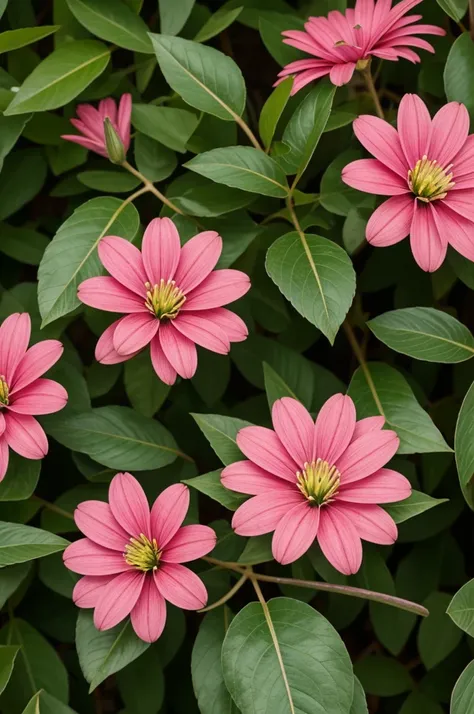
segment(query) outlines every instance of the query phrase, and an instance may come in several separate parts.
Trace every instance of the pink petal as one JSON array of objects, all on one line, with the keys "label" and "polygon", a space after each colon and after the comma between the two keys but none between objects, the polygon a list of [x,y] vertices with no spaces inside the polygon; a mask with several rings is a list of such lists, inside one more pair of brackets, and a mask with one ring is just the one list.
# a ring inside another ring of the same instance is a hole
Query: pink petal
[{"label": "pink petal", "polygon": [[117,325],[113,333],[113,343],[115,351],[120,355],[128,355],[135,354],[141,350],[150,343],[158,331],[160,324],[159,320],[148,312],[126,315]]},{"label": "pink petal", "polygon": [[4,433],[6,428],[6,422],[3,411],[0,411],[0,437],[3,436]]},{"label": "pink petal", "polygon": [[295,486],[293,492],[280,490],[257,495],[244,502],[235,512],[232,521],[232,527],[238,535],[247,536],[260,535],[274,531],[280,521],[292,507],[307,501]]},{"label": "pink petal", "polygon": [[474,173],[474,134],[469,136],[461,149],[454,159],[453,173],[458,181],[459,177],[468,175]]},{"label": "pink petal", "polygon": [[207,318],[207,311],[200,313],[181,313],[173,322],[173,326],[183,335],[196,344],[219,354],[228,354],[230,347],[230,342],[225,332],[216,324]]},{"label": "pink petal", "polygon": [[210,310],[206,310],[204,314],[207,320],[213,323],[222,329],[225,333],[230,342],[240,342],[245,340],[248,336],[248,330],[244,321],[237,315],[231,311],[225,308],[215,308]]},{"label": "pink petal", "polygon": [[314,423],[309,413],[306,409],[297,399],[285,397],[274,402],[272,409],[272,420],[275,431],[279,439],[292,459],[302,468],[305,463],[313,461],[314,433]]},{"label": "pink petal", "polygon": [[92,541],[106,548],[118,551],[123,555],[125,549],[125,545],[129,542],[130,536],[119,524],[114,517],[109,504],[100,501],[90,500],[79,504],[74,513],[74,519],[76,524],[83,534]]},{"label": "pink petal", "polygon": [[385,418],[381,416],[374,416],[365,418],[356,422],[355,428],[352,437],[352,441],[354,441],[367,433],[380,430],[382,429],[385,423]]},{"label": "pink petal", "polygon": [[431,117],[425,104],[418,95],[410,94],[406,94],[402,99],[399,106],[398,115],[398,130],[401,142],[409,167],[413,168],[420,159],[427,154],[431,136]]},{"label": "pink petal", "polygon": [[168,218],[155,218],[149,224],[144,233],[142,245],[142,254],[143,262],[148,279],[152,285],[159,284],[162,279],[166,282],[173,279],[180,257],[181,246],[179,234],[173,222]]},{"label": "pink petal", "polygon": [[474,261],[474,223],[451,210],[444,202],[439,201],[435,207],[433,204],[432,209],[439,233],[447,235],[449,244],[462,255],[469,260]]},{"label": "pink petal", "polygon": [[185,243],[182,248],[178,267],[176,271],[175,278],[176,283],[183,292],[187,294],[200,284],[211,273],[218,261],[222,251],[222,238],[214,231],[206,231],[198,234]]},{"label": "pink petal", "polygon": [[409,192],[407,180],[402,178],[376,159],[360,159],[349,164],[342,170],[342,180],[348,185],[358,190],[378,195],[386,195],[391,196],[405,194]]},{"label": "pink petal", "polygon": [[303,464],[298,464],[291,458],[279,439],[276,433],[270,429],[258,426],[251,426],[242,428],[238,433],[236,439],[238,447],[244,454],[249,459],[265,470],[296,485],[296,472],[302,468]]},{"label": "pink petal", "polygon": [[259,467],[251,461],[247,460],[231,463],[223,469],[221,476],[221,481],[224,486],[229,489],[243,494],[256,495],[270,491],[280,490],[291,490],[292,493],[294,488],[290,484]]},{"label": "pink petal", "polygon": [[329,562],[340,572],[346,575],[354,574],[359,570],[362,560],[362,544],[358,533],[351,520],[346,514],[334,510],[334,503],[321,509],[320,523],[317,535],[317,539],[323,553]]},{"label": "pink petal", "polygon": [[31,332],[31,320],[29,314],[25,313],[14,313],[5,319],[0,327],[0,376],[3,376],[9,385],[13,382],[16,370],[27,350]]},{"label": "pink petal", "polygon": [[174,327],[172,321],[161,325],[158,335],[163,353],[173,368],[182,377],[188,379],[193,377],[197,368],[197,352],[195,343],[183,335]]},{"label": "pink petal", "polygon": [[75,143],[102,156],[107,158],[107,153],[105,148],[103,144],[95,140],[78,135],[61,135],[62,139]]},{"label": "pink petal", "polygon": [[247,275],[241,271],[230,269],[221,269],[213,272],[188,295],[182,309],[183,311],[194,310],[206,310],[222,306],[235,301],[247,293],[250,288],[250,281]]},{"label": "pink petal", "polygon": [[391,517],[387,512],[377,505],[343,503],[337,502],[333,507],[333,511],[337,512],[337,518],[339,519],[341,514],[347,517],[351,521],[358,533],[360,538],[369,542],[376,543],[382,545],[391,545],[396,541],[398,533],[396,525]]},{"label": "pink petal", "polygon": [[314,437],[315,444],[314,453],[314,458],[319,458],[326,461],[331,465],[335,463],[343,453],[351,442],[356,422],[356,410],[351,397],[340,394],[336,394],[326,401],[319,413],[315,424]]},{"label": "pink petal", "polygon": [[176,382],[177,372],[171,365],[164,353],[160,343],[159,335],[157,333],[150,343],[150,351],[152,364],[156,374],[165,384],[172,386]]},{"label": "pink petal", "polygon": [[118,575],[102,588],[98,602],[94,611],[94,625],[99,630],[107,630],[112,628],[128,616],[135,605],[141,593],[146,573],[134,570],[122,573]]},{"label": "pink petal", "polygon": [[145,578],[140,596],[131,613],[131,622],[134,630],[138,637],[147,642],[154,642],[161,636],[166,622],[166,603],[163,597],[159,592],[156,586],[153,576],[149,576]]},{"label": "pink petal", "polygon": [[6,475],[8,469],[9,459],[9,450],[7,442],[5,438],[0,438],[0,483]]},{"label": "pink petal", "polygon": [[146,496],[139,482],[130,473],[119,473],[112,480],[109,489],[109,501],[113,516],[122,528],[132,536],[137,537],[142,534],[150,538],[150,510]]},{"label": "pink petal", "polygon": [[461,190],[451,189],[445,199],[443,199],[443,205],[447,205],[451,209],[460,215],[469,220],[474,222],[474,188],[472,189],[465,189]]},{"label": "pink petal", "polygon": [[338,64],[334,65],[330,71],[330,80],[334,85],[339,87],[344,85],[348,83],[352,78],[356,65],[354,62],[350,62],[343,64]]},{"label": "pink petal", "polygon": [[78,299],[85,304],[95,308],[112,312],[125,313],[145,313],[149,314],[145,305],[145,287],[143,286],[143,296],[139,297],[112,277],[106,276],[100,276],[86,279],[79,285],[78,292]]},{"label": "pink petal", "polygon": [[[308,84],[316,80],[329,74],[331,69],[331,65],[327,64],[325,66],[319,69],[303,71],[295,77],[290,94],[292,96],[293,96]],[[293,44],[293,43],[284,41],[285,44]]]},{"label": "pink petal", "polygon": [[189,506],[190,499],[189,490],[184,484],[175,484],[168,487],[158,496],[153,505],[151,512],[151,527],[152,537],[156,539],[161,550],[167,545],[178,531],[182,524],[186,516]]},{"label": "pink petal", "polygon": [[109,273],[120,283],[136,294],[140,297],[144,295],[145,284],[148,280],[143,264],[142,256],[139,250],[128,241],[120,237],[112,236],[105,236],[99,243],[98,249],[99,257],[101,261]]},{"label": "pink petal", "polygon": [[155,575],[155,582],[158,589],[163,597],[177,607],[187,610],[198,610],[205,606],[207,602],[207,591],[201,579],[193,572],[186,567],[179,564],[163,563],[158,569]]},{"label": "pink petal", "polygon": [[103,123],[104,119],[108,117],[115,126],[116,124],[117,112],[117,108],[115,100],[110,97],[103,99],[99,102],[98,109],[100,115]]},{"label": "pink petal", "polygon": [[402,149],[400,138],[396,129],[387,122],[379,118],[367,114],[356,119],[353,123],[354,132],[361,143],[374,157],[405,180],[407,179],[409,167]]},{"label": "pink petal", "polygon": [[310,547],[313,543],[316,537],[319,525],[320,517],[320,508],[311,506],[306,502],[297,504],[283,516],[277,525],[272,540],[272,552],[275,559],[283,565],[286,565],[295,561],[303,555]]},{"label": "pink petal", "polygon": [[87,538],[84,538],[74,542],[65,549],[63,556],[64,564],[71,570],[82,575],[100,576],[117,574],[132,569],[125,561],[123,554],[108,549],[98,545]]},{"label": "pink petal", "polygon": [[390,198],[377,208],[370,218],[366,228],[366,237],[368,242],[377,247],[386,247],[398,243],[409,235],[413,217],[415,205],[415,199],[411,194],[401,195]]},{"label": "pink petal", "polygon": [[62,385],[50,379],[38,378],[32,383],[20,390],[15,390],[10,393],[10,402],[9,409],[20,414],[40,415],[53,413],[63,409],[68,400],[68,393]]},{"label": "pink petal", "polygon": [[336,460],[336,465],[341,474],[341,483],[345,485],[364,478],[374,473],[384,466],[395,454],[399,446],[399,439],[394,431],[385,430],[374,432],[369,432],[350,444],[340,458]]},{"label": "pink petal", "polygon": [[166,545],[162,554],[162,561],[169,563],[182,563],[192,561],[205,556],[213,550],[216,544],[216,535],[212,528],[204,525],[189,525],[180,528],[172,538]]},{"label": "pink petal", "polygon": [[81,608],[95,608],[103,588],[110,581],[111,576],[107,575],[105,576],[84,576],[78,581],[74,587],[72,596],[74,604]]},{"label": "pink petal", "polygon": [[35,418],[29,415],[17,414],[9,411],[5,417],[6,422],[5,437],[10,448],[20,455],[32,460],[41,459],[48,453],[48,443],[46,435],[43,429]]},{"label": "pink petal", "polygon": [[125,151],[128,151],[130,144],[130,126],[131,122],[132,100],[131,94],[126,93],[122,95],[119,103],[117,115],[117,123],[118,131],[124,145]]},{"label": "pink petal", "polygon": [[383,468],[370,476],[350,484],[342,485],[337,495],[337,501],[345,501],[353,503],[379,504],[386,503],[390,503],[404,500],[410,496],[412,492],[412,488],[410,482],[401,474],[390,469]]},{"label": "pink petal", "polygon": [[468,137],[470,120],[468,111],[464,105],[456,102],[450,102],[441,108],[434,117],[432,123],[432,132],[429,150],[429,159],[436,160],[439,165],[445,166],[451,162],[455,156],[463,147]]},{"label": "pink petal", "polygon": [[135,355],[119,355],[114,348],[113,339],[114,334],[117,327],[124,318],[120,318],[120,319],[111,324],[102,334],[97,343],[95,351],[95,357],[98,362],[108,365],[120,363],[130,359]]},{"label": "pink petal", "polygon": [[63,352],[63,346],[58,340],[45,340],[34,345],[28,349],[15,370],[15,375],[11,385],[11,390],[19,390],[31,383],[51,368],[60,358]]},{"label": "pink petal", "polygon": [[424,205],[417,201],[412,223],[410,235],[410,244],[413,255],[417,263],[421,269],[427,272],[434,272],[440,267],[446,256],[448,242],[448,238],[445,234],[441,234],[438,229],[431,204]]}]

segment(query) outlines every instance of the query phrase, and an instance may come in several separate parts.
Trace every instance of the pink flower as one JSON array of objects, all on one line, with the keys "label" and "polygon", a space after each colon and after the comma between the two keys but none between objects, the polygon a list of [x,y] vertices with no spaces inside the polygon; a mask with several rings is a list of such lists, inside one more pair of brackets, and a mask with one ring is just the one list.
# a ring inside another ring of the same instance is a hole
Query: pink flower
[{"label": "pink flower", "polygon": [[130,473],[119,473],[112,480],[109,490],[109,503],[91,500],[79,504],[74,514],[76,524],[86,537],[69,545],[63,555],[65,565],[72,571],[83,575],[74,588],[73,597],[75,604],[82,608],[94,608],[94,623],[98,630],[108,630],[130,615],[133,628],[142,641],[153,642],[161,636],[166,620],[166,600],[181,609],[196,610],[205,606],[208,597],[205,586],[196,574],[181,564],[204,556],[214,548],[217,536],[209,526],[197,525],[181,526],[189,507],[189,490],[184,484],[175,484],[165,489],[158,497],[150,510],[146,496],[138,481]]},{"label": "pink flower", "polygon": [[392,0],[356,0],[355,9],[348,9],[345,14],[335,10],[328,13],[327,17],[310,17],[305,26],[305,31],[290,30],[282,33],[286,38],[283,42],[307,53],[316,59],[300,59],[289,64],[279,73],[280,81],[291,74],[295,76],[291,94],[294,94],[309,83],[329,74],[331,82],[338,87],[350,82],[355,69],[364,70],[373,56],[386,60],[397,61],[400,57],[416,63],[420,61],[418,54],[410,48],[414,47],[434,52],[432,45],[416,36],[421,34],[446,35],[445,30],[432,25],[414,24],[423,17],[419,15],[405,16],[408,12],[423,0],[403,0],[392,8]]},{"label": "pink flower", "polygon": [[365,230],[367,239],[373,246],[384,247],[398,243],[410,234],[410,243],[415,260],[422,269],[429,272],[437,270],[445,258],[448,244],[468,259],[474,262],[474,135],[469,136],[469,113],[464,105],[452,102],[442,107],[432,120],[425,104],[417,95],[406,94],[401,101],[398,114],[398,131],[387,122],[372,116],[362,116],[354,121],[354,130],[357,138],[375,158],[358,160],[345,167],[342,173],[343,182],[359,190],[390,197],[372,215]]},{"label": "pink flower", "polygon": [[248,333],[244,322],[234,313],[222,307],[244,295],[250,287],[249,278],[242,272],[230,269],[213,270],[222,252],[222,239],[215,231],[207,231],[196,235],[181,248],[179,233],[169,218],[157,218],[150,223],[144,234],[141,252],[129,242],[119,237],[109,236],[100,241],[98,250],[100,259],[112,277],[96,277],[86,280],[79,286],[78,297],[84,303],[95,308],[127,314],[112,324],[99,339],[96,349],[96,359],[103,364],[112,364],[128,360],[150,344],[152,365],[163,382],[172,386],[178,374],[184,378],[192,378],[197,368],[197,345],[221,354],[227,354],[231,343],[245,340]]},{"label": "pink flower", "polygon": [[116,102],[111,98],[101,100],[97,109],[90,104],[82,104],[77,106],[78,119],[74,118],[70,120],[72,125],[79,131],[80,135],[63,135],[61,138],[78,144],[107,158],[108,154],[105,142],[104,127],[104,120],[108,117],[121,140],[126,154],[130,145],[130,121],[132,106],[131,94],[123,94],[117,107]]},{"label": "pink flower", "polygon": [[397,537],[397,528],[392,518],[378,504],[404,500],[411,494],[411,485],[403,475],[384,467],[398,449],[399,440],[394,431],[382,430],[384,417],[370,417],[356,422],[355,405],[350,397],[338,393],[326,402],[314,423],[308,411],[294,398],[282,398],[274,403],[272,411],[273,430],[257,426],[244,427],[237,435],[237,444],[248,460],[230,464],[222,471],[222,483],[229,489],[253,496],[237,509],[231,523],[237,534],[244,536],[256,536],[274,531],[272,546],[274,558],[282,564],[291,563],[303,555],[317,538],[325,557],[343,574],[358,572],[362,558],[361,539],[380,544],[393,544]]},{"label": "pink flower", "polygon": [[48,453],[48,442],[45,432],[33,415],[42,415],[57,412],[65,406],[68,398],[67,393],[63,386],[53,380],[39,378],[58,361],[63,351],[63,345],[57,340],[45,340],[34,345],[28,349],[31,332],[31,320],[27,313],[15,313],[6,318],[0,327],[0,482],[4,477],[8,468],[9,456],[9,448],[27,459],[40,460]]}]

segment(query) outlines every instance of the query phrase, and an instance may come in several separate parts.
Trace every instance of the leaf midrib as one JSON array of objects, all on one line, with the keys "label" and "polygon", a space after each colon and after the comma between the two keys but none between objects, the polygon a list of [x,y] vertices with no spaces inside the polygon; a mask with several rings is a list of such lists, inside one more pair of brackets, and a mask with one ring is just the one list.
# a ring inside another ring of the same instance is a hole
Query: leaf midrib
[{"label": "leaf midrib", "polygon": [[[424,332],[420,330],[416,330],[408,328],[404,328],[382,325],[381,329],[390,330],[394,332],[399,332],[422,336],[445,342],[447,343],[463,349],[474,354],[474,348],[469,346],[450,339],[429,333]],[[380,330],[380,324],[379,327]]]}]

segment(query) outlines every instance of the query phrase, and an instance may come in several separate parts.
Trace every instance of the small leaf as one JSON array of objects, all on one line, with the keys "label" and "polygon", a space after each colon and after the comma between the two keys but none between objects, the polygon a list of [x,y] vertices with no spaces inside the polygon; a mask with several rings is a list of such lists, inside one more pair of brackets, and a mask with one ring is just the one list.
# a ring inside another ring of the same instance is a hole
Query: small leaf
[{"label": "small leaf", "polygon": [[0,606],[2,609],[7,600],[13,595],[30,572],[32,565],[30,562],[26,562],[2,568],[0,571]]},{"label": "small leaf", "polygon": [[221,656],[222,645],[231,619],[231,614],[227,607],[206,614],[200,626],[198,634],[195,640],[192,653],[191,668],[194,690],[201,714],[211,714],[215,712],[219,714],[239,714],[224,682],[222,671]]},{"label": "small leaf", "polygon": [[293,83],[293,77],[288,77],[275,88],[265,103],[260,114],[259,123],[259,132],[265,148],[270,147],[274,134],[280,118],[290,97],[290,94]]},{"label": "small leaf", "polygon": [[474,697],[474,660],[466,667],[457,682],[452,693],[451,703],[450,714],[471,714],[472,704]]},{"label": "small leaf", "polygon": [[61,551],[68,545],[68,541],[58,536],[34,527],[14,523],[0,522],[0,567],[22,563]]},{"label": "small leaf", "polygon": [[27,499],[34,493],[39,477],[41,466],[41,460],[36,460],[26,459],[11,451],[9,457],[9,464],[8,469],[4,478],[0,483],[0,502],[19,501]]},{"label": "small leaf", "polygon": [[361,660],[355,664],[354,671],[366,692],[375,696],[386,697],[396,696],[412,689],[414,683],[408,671],[402,664],[395,659],[378,655],[371,655]]},{"label": "small leaf", "polygon": [[216,36],[222,32],[234,22],[238,17],[243,9],[243,7],[226,8],[226,6],[222,6],[211,16],[201,28],[195,37],[193,41],[203,43]]},{"label": "small leaf", "polygon": [[20,647],[13,645],[0,645],[0,694],[3,692],[12,674],[14,663]]},{"label": "small leaf", "polygon": [[22,714],[76,714],[71,708],[54,697],[44,690],[41,690],[34,695],[24,710]]},{"label": "small leaf", "polygon": [[248,565],[254,565],[271,561],[273,560],[272,545],[272,534],[266,534],[249,538],[245,547],[239,558],[239,562]]},{"label": "small leaf", "polygon": [[362,153],[358,150],[349,149],[340,154],[329,166],[326,170],[321,180],[320,195],[320,201],[322,206],[328,211],[337,215],[343,216],[347,216],[353,207],[374,207],[374,196],[354,189],[342,182],[341,173],[343,168],[352,161],[362,158]]},{"label": "small leaf", "polygon": [[225,465],[244,459],[244,457],[237,445],[236,440],[237,433],[243,428],[252,425],[248,422],[243,420],[225,416],[208,414],[192,414],[197,424],[210,443],[212,447],[217,455]]},{"label": "small leaf", "polygon": [[6,116],[2,113],[0,116],[0,172],[2,169],[4,160],[7,155],[15,145],[19,137],[22,133],[27,123],[30,119],[31,115],[15,117],[10,117]]},{"label": "small leaf", "polygon": [[448,101],[456,101],[464,104],[470,113],[471,121],[474,117],[474,87],[469,79],[474,71],[474,45],[468,32],[460,34],[452,46],[445,66],[444,75],[445,90]]},{"label": "small leaf", "polygon": [[47,165],[40,149],[31,148],[17,150],[11,153],[5,158],[1,175],[2,180],[0,186],[0,220],[4,220],[30,202],[40,191],[45,181],[47,173]]},{"label": "small leaf", "polygon": [[296,60],[305,58],[305,54],[300,50],[288,45],[283,42],[282,32],[289,30],[304,30],[304,21],[300,18],[291,14],[265,11],[260,13],[259,22],[259,31],[264,44],[268,51],[280,66],[284,66]]},{"label": "small leaf", "polygon": [[2,239],[0,243],[0,251],[19,262],[31,265],[38,265],[40,262],[46,248],[50,242],[47,237],[35,230],[29,228],[13,226],[3,223],[0,228],[2,235]]},{"label": "small leaf", "polygon": [[189,17],[196,0],[179,0],[176,2],[169,2],[169,0],[158,0],[160,19],[160,29],[163,34],[172,35],[176,35],[181,31]]},{"label": "small leaf", "polygon": [[385,505],[384,508],[392,517],[397,524],[401,523],[422,513],[436,506],[448,501],[450,499],[437,499],[415,490],[413,490],[411,495],[405,500],[397,503]]},{"label": "small leaf", "polygon": [[161,181],[169,177],[174,171],[177,165],[177,158],[175,153],[157,141],[137,131],[135,137],[134,148],[136,165],[139,171],[149,180],[153,182]]},{"label": "small leaf", "polygon": [[153,51],[148,34],[148,28],[144,21],[122,0],[67,0],[69,8],[79,22],[93,34],[102,39],[127,49],[150,55]]},{"label": "small leaf", "polygon": [[134,103],[132,110],[132,124],[140,132],[154,139],[170,149],[183,153],[187,151],[187,143],[197,127],[199,122],[199,116],[187,110],[146,104]]},{"label": "small leaf", "polygon": [[297,397],[291,389],[270,365],[264,362],[263,366],[265,385],[265,389],[270,409],[271,409],[275,401],[284,397],[290,397],[297,400]]},{"label": "small leaf", "polygon": [[89,188],[100,192],[111,193],[128,193],[138,186],[140,182],[137,178],[123,171],[97,170],[90,170],[77,173],[77,178],[80,182]]},{"label": "small leaf", "polygon": [[470,636],[474,637],[474,580],[470,580],[454,595],[446,611],[456,625]]},{"label": "small leaf", "polygon": [[225,488],[221,482],[221,471],[217,470],[191,479],[184,480],[183,483],[203,493],[212,499],[218,502],[226,508],[230,510],[234,511],[245,501],[247,497]]},{"label": "small leaf", "polygon": [[436,592],[431,594],[424,603],[431,614],[422,620],[418,634],[418,648],[421,659],[427,670],[432,669],[439,664],[455,650],[462,638],[462,631],[451,621],[446,612],[451,599],[447,593]]},{"label": "small leaf", "polygon": [[459,413],[456,425],[455,436],[455,452],[456,464],[460,483],[463,494],[470,508],[474,511],[474,496],[472,492],[472,479],[474,475],[474,382],[466,394]]},{"label": "small leaf", "polygon": [[0,33],[0,53],[12,51],[30,44],[34,43],[55,32],[59,29],[58,25],[49,26],[43,25],[44,26],[22,28],[7,31]]},{"label": "small leaf", "polygon": [[124,378],[125,389],[131,404],[136,411],[147,417],[153,417],[160,408],[167,397],[171,388],[162,382],[157,376],[153,368],[148,351],[144,351],[125,363]]},{"label": "small leaf", "polygon": [[438,4],[455,22],[459,22],[463,18],[466,13],[468,8],[468,4],[469,0],[437,0]]}]

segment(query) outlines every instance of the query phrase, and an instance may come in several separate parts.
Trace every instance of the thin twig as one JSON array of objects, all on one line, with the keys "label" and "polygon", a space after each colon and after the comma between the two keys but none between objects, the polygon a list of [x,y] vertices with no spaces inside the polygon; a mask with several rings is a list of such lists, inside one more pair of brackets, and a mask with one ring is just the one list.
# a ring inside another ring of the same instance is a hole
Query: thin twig
[{"label": "thin twig", "polygon": [[353,329],[348,320],[345,320],[343,324],[343,328],[354,353],[361,367],[368,385],[377,408],[380,413],[380,415],[385,417],[385,414],[368,366],[361,348],[355,336]]},{"label": "thin twig", "polygon": [[155,186],[152,182],[148,180],[145,176],[126,161],[120,164],[133,175],[143,182],[146,191],[153,193],[162,203],[166,205],[172,210],[176,213],[181,215],[185,215],[183,211],[179,208],[171,201],[164,196]]},{"label": "thin twig", "polygon": [[32,498],[36,501],[40,503],[42,507],[46,508],[51,511],[59,515],[68,519],[74,520],[74,515],[71,513],[33,494]]},{"label": "thin twig", "polygon": [[198,611],[198,612],[203,613],[213,610],[220,606],[225,604],[229,600],[237,593],[249,578],[249,575],[247,571],[241,577],[227,593],[217,601],[210,605]]}]

